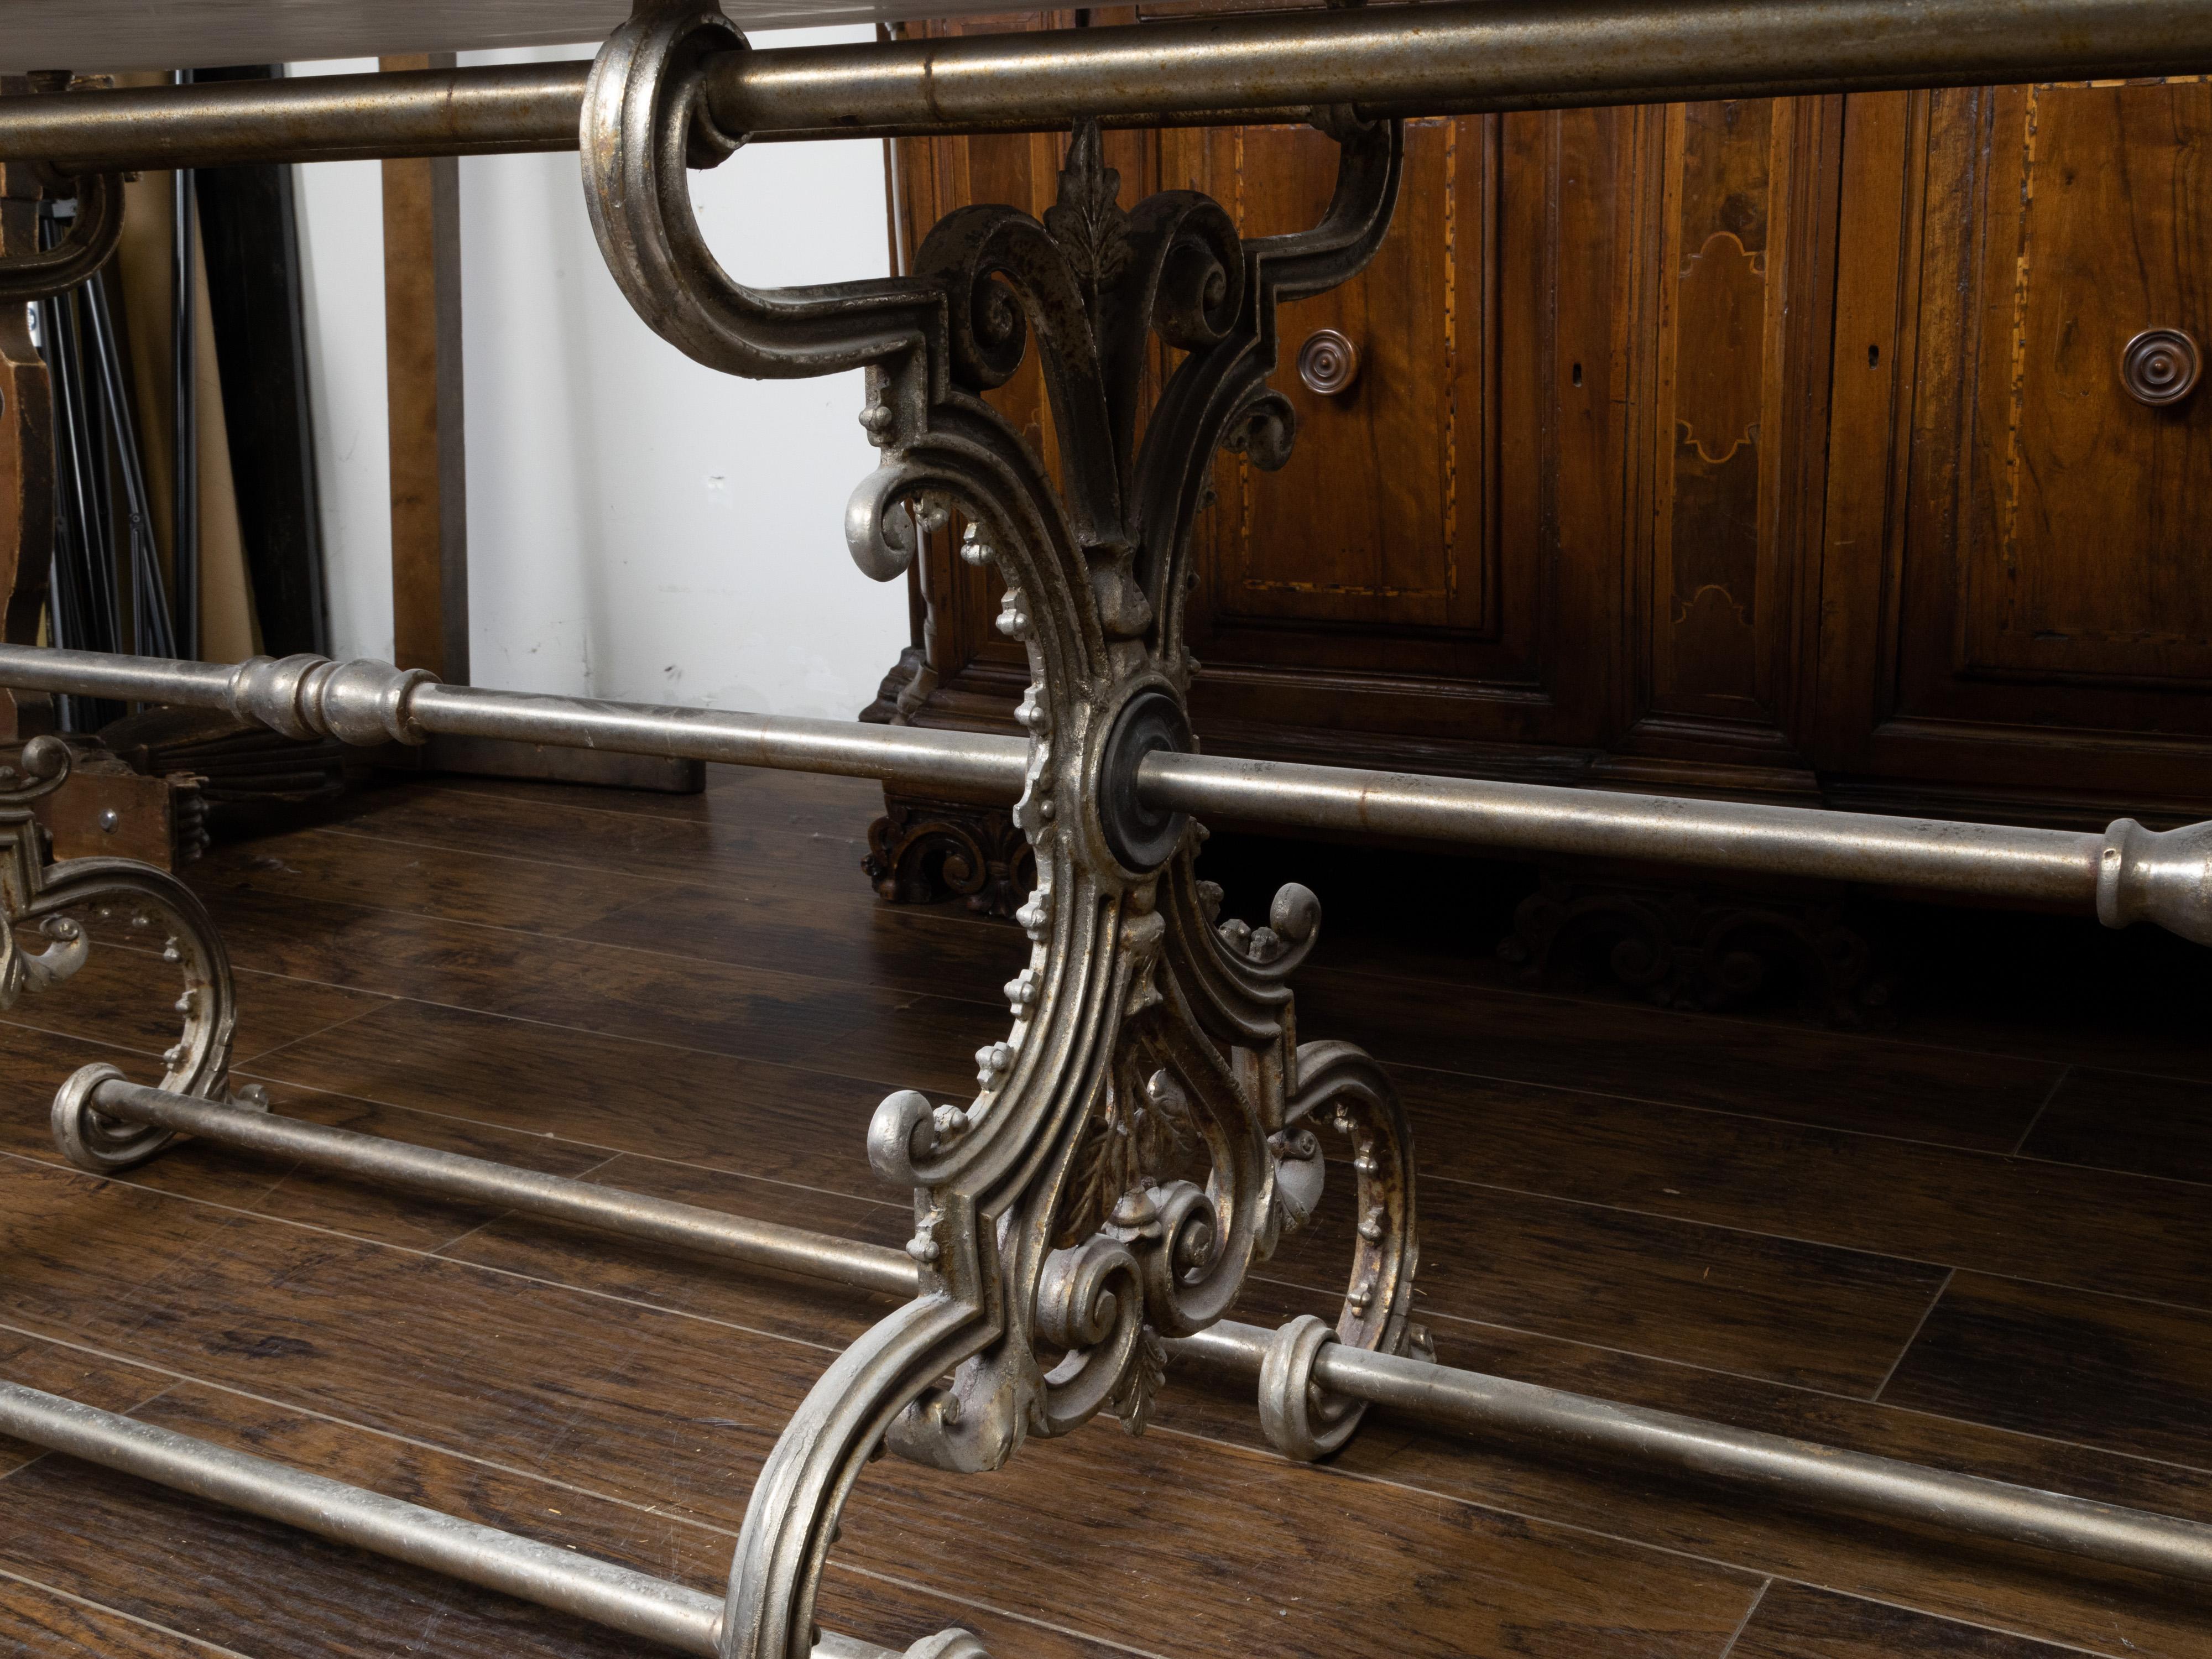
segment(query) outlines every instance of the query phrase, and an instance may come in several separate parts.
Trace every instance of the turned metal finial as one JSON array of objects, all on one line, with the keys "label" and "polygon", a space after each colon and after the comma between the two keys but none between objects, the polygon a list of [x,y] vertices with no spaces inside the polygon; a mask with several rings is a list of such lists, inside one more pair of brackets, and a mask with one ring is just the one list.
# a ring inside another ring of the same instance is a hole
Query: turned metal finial
[{"label": "turned metal finial", "polygon": [[281,659],[257,656],[239,664],[230,678],[229,696],[232,711],[296,739],[331,737],[351,744],[423,744],[429,735],[413,718],[410,707],[415,692],[423,684],[438,684],[437,676],[424,669],[404,669],[369,658],[337,662],[310,653]]},{"label": "turned metal finial", "polygon": [[2212,820],[2162,832],[2146,830],[2134,820],[2123,818],[2109,826],[2099,863],[2095,902],[2100,920],[2108,927],[2121,928],[2146,919],[2199,945],[2212,945]]}]

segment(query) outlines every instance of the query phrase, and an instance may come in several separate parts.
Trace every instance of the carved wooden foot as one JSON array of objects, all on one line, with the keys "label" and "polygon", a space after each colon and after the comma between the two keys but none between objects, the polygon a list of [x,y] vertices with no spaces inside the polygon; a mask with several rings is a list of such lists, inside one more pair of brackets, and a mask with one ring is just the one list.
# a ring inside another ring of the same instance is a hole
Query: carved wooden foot
[{"label": "carved wooden foot", "polygon": [[871,823],[862,868],[886,902],[928,904],[955,896],[964,897],[970,910],[1003,918],[1012,916],[1036,884],[1036,853],[1006,808],[908,799],[886,793],[884,815]]},{"label": "carved wooden foot", "polygon": [[1514,933],[1498,946],[1501,958],[1521,965],[1530,983],[1552,983],[1597,974],[1638,992],[1660,1006],[1719,1010],[1764,999],[1791,998],[1808,1017],[1854,1025],[1888,1000],[1887,983],[1869,973],[1873,953],[1865,938],[1846,922],[1840,902],[1668,881],[1546,871],[1539,890],[1517,907]]}]

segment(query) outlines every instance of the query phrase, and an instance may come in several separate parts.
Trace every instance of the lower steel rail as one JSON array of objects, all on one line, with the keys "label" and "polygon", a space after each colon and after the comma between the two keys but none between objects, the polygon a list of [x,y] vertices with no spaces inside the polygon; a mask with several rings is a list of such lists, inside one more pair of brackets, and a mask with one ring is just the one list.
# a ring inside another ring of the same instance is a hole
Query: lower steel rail
[{"label": "lower steel rail", "polygon": [[[2160,833],[2124,817],[2100,834],[1237,759],[1158,748],[1130,758],[1136,802],[1153,811],[1443,844],[1618,858],[1938,891],[2092,912],[2113,928],[2147,920],[2199,943],[2212,944],[2212,822]],[[437,733],[856,776],[1012,802],[1022,793],[1030,745],[1018,737],[611,702],[441,684],[423,671],[306,656],[219,665],[21,646],[0,646],[0,684],[88,696],[220,708],[297,738],[333,737],[352,744],[421,743]]]},{"label": "lower steel rail", "polygon": [[[1165,1346],[1177,1359],[1261,1380],[1262,1386],[1369,1403],[1421,1424],[1741,1489],[1796,1507],[1917,1524],[2185,1580],[2212,1583],[2212,1525],[1632,1406],[1407,1358],[1342,1347],[1310,1316],[1273,1332],[1227,1320]],[[634,1573],[11,1385],[0,1386],[1,1432],[585,1617],[688,1651],[711,1655],[718,1602]],[[64,1115],[79,1113],[190,1133],[219,1144],[617,1234],[907,1297],[918,1289],[917,1265],[900,1250],[739,1218],[130,1084],[106,1066],[91,1066],[70,1079],[56,1101],[58,1139]],[[818,1659],[887,1651],[828,1637],[814,1649]]]},{"label": "lower steel rail", "polygon": [[301,1161],[316,1168],[447,1198],[495,1206],[545,1219],[710,1257],[904,1296],[915,1294],[915,1264],[902,1253],[772,1223],[337,1127],[289,1119],[131,1083],[112,1066],[94,1065],[75,1074],[55,1103],[57,1121],[88,1108],[105,1118],[188,1133],[246,1152]]},{"label": "lower steel rail", "polygon": [[[715,1659],[724,1608],[721,1598],[562,1548],[308,1473],[21,1385],[0,1381],[0,1434],[566,1613],[679,1652]],[[814,1659],[899,1659],[895,1651],[842,1637],[823,1635],[813,1646]]]}]

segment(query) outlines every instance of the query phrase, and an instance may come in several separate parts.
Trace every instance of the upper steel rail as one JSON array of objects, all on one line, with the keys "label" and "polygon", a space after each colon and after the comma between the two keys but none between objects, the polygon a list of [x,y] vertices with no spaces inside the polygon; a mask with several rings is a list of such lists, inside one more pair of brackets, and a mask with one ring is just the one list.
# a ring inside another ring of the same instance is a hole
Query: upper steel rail
[{"label": "upper steel rail", "polygon": [[[703,109],[722,132],[761,141],[1061,129],[1085,117],[1121,126],[1307,120],[1316,107],[1352,106],[1361,118],[2200,72],[2212,69],[2212,6],[2191,0],[1488,0],[1462,3],[1212,17],[1110,28],[728,52],[705,62]],[[42,161],[66,172],[576,149],[588,64],[579,62],[78,92],[0,100],[0,161]]]}]

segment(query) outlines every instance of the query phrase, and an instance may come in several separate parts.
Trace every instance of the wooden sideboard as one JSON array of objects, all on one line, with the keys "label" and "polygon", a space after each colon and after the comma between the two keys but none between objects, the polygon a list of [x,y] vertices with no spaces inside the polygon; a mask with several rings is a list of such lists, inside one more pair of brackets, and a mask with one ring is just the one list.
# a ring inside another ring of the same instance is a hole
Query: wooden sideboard
[{"label": "wooden sideboard", "polygon": [[[1332,295],[1283,307],[1282,389],[1300,416],[1291,464],[1273,475],[1220,456],[1193,627],[1198,732],[1214,751],[1574,784],[2070,825],[2212,816],[2212,391],[2154,405],[2129,391],[2122,360],[2142,331],[2177,328],[2212,344],[2212,83],[2191,82],[1992,88],[1472,117],[1411,124],[1398,219],[1369,272]],[[948,532],[917,566],[916,641],[868,717],[1007,731],[1027,669],[994,629],[995,579],[958,561]],[[1109,134],[1124,204],[1163,186],[1207,191],[1252,234],[1310,223],[1328,198],[1332,147],[1310,129],[1265,127]],[[981,807],[890,798],[871,866],[887,896],[965,890],[1000,908],[1022,884],[1019,836]],[[903,258],[940,214],[970,201],[1050,204],[1064,136],[904,141],[892,153],[894,242]],[[1334,393],[1300,383],[1298,352],[1324,328],[1352,343],[1358,372]],[[1051,423],[1032,368],[994,397],[1051,454]],[[950,33],[1024,26],[1006,17],[931,26]]]}]

